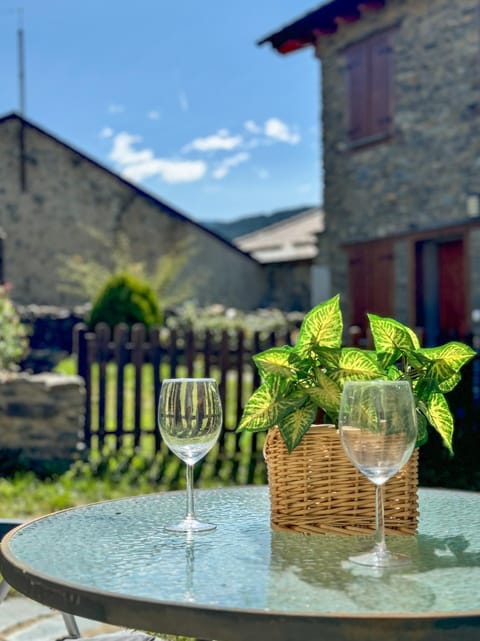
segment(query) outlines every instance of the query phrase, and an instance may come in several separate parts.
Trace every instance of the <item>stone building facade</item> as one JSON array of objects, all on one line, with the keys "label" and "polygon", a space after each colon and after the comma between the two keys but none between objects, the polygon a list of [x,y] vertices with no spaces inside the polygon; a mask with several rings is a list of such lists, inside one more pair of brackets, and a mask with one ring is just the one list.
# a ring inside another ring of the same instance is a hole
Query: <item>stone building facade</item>
[{"label": "stone building facade", "polygon": [[59,291],[59,255],[81,255],[88,258],[101,259],[102,248],[93,241],[88,229],[95,228],[105,237],[113,240],[120,231],[128,235],[134,258],[152,267],[163,253],[173,247],[194,247],[188,262],[180,276],[187,279],[195,275],[195,297],[200,304],[220,303],[246,309],[256,308],[264,298],[266,281],[261,265],[244,252],[148,193],[138,188],[33,123],[15,114],[0,118],[0,227],[6,236],[3,242],[3,265],[4,279],[12,284],[12,298],[21,304],[70,305],[84,302]]},{"label": "stone building facade", "polygon": [[310,45],[319,59],[322,72],[322,122],[325,177],[324,206],[327,230],[319,237],[319,262],[330,269],[332,292],[341,292],[350,322],[362,326],[367,311],[391,315],[408,324],[425,327],[427,342],[436,342],[440,336],[464,336],[475,330],[480,314],[480,200],[480,2],[476,0],[332,0],[264,39],[283,54]]}]

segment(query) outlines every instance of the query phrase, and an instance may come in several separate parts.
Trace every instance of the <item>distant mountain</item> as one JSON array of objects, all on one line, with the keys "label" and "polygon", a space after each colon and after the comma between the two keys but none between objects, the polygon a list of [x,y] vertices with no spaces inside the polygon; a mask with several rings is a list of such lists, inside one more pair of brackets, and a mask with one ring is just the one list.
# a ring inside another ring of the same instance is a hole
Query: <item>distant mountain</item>
[{"label": "distant mountain", "polygon": [[229,222],[217,221],[204,222],[201,224],[230,241],[237,237],[250,233],[269,225],[280,222],[304,211],[311,209],[314,205],[281,210],[267,214],[263,213],[250,215]]}]

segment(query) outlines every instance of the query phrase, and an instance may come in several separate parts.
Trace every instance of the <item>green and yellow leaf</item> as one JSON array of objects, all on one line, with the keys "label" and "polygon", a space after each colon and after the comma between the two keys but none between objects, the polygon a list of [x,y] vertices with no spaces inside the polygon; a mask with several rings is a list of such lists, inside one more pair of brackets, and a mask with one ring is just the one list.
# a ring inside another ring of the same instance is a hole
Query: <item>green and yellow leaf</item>
[{"label": "green and yellow leaf", "polygon": [[314,347],[313,349],[316,359],[320,365],[328,370],[338,368],[341,352],[341,348]]},{"label": "green and yellow leaf", "polygon": [[343,323],[339,300],[339,295],[336,296],[318,305],[306,314],[301,326],[295,350],[304,357],[309,355],[314,348],[320,346],[334,348],[340,348],[342,339]]},{"label": "green and yellow leaf", "polygon": [[417,336],[411,329],[399,322],[391,318],[381,317],[374,314],[367,314],[369,320],[376,351],[380,354],[391,354],[394,359],[383,367],[385,367],[393,363],[398,357],[398,351],[404,353],[411,352],[420,348],[420,344]]},{"label": "green and yellow leaf", "polygon": [[427,442],[428,438],[428,428],[427,430],[428,425],[427,420],[423,413],[417,410],[417,436],[416,447],[419,447]]},{"label": "green and yellow leaf", "polygon": [[359,380],[371,380],[380,378],[384,378],[384,374],[374,359],[370,356],[370,352],[356,348],[342,348],[339,362],[339,366],[337,370],[329,373],[332,379],[338,384],[342,386],[344,382],[348,380],[352,381]]},{"label": "green and yellow leaf", "polygon": [[462,343],[453,341],[441,346],[430,348],[424,348],[419,351],[431,361],[446,363],[453,372],[460,372],[458,371],[476,355],[475,351],[467,345]]},{"label": "green and yellow leaf", "polygon": [[272,381],[271,379],[257,388],[248,401],[244,409],[242,417],[238,427],[238,431],[263,431],[268,429],[277,425],[280,419],[290,406],[294,406],[298,403],[290,386],[283,384],[277,380]]},{"label": "green and yellow leaf", "polygon": [[284,415],[278,426],[289,452],[291,452],[299,443],[303,436],[313,423],[315,419],[317,411],[317,406],[312,401],[307,401],[303,405]]},{"label": "green and yellow leaf", "polygon": [[270,374],[287,378],[291,378],[293,375],[292,367],[290,359],[292,348],[288,346],[271,348],[260,353],[252,357],[262,377]]},{"label": "green and yellow leaf", "polygon": [[315,385],[306,390],[308,396],[318,407],[322,408],[332,421],[337,419],[341,395],[341,386],[333,380],[320,369],[317,369],[314,376]]},{"label": "green and yellow leaf", "polygon": [[444,444],[452,454],[452,442],[454,427],[453,418],[444,395],[440,393],[434,393],[428,400],[426,406],[426,415],[429,422],[442,438]]}]

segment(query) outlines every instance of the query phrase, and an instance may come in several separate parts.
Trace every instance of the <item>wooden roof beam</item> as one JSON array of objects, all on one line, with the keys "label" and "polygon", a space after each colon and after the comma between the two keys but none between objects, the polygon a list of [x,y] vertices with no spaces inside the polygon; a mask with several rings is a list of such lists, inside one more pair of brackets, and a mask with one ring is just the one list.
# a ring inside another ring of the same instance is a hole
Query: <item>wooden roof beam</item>
[{"label": "wooden roof beam", "polygon": [[385,0],[362,0],[358,5],[358,9],[361,11],[377,11],[383,9],[385,6]]}]

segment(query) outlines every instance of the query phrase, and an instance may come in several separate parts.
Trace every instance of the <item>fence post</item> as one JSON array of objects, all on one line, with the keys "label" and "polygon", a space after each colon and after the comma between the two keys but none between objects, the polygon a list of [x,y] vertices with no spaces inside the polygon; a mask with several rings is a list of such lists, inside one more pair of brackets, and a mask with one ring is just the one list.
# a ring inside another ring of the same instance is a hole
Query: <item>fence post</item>
[{"label": "fence post", "polygon": [[161,436],[157,424],[157,410],[161,386],[160,381],[161,348],[160,341],[160,332],[158,327],[154,327],[149,330],[150,354],[150,359],[153,371],[153,390],[154,394],[153,411],[153,430],[155,446],[155,452],[158,452],[161,448]]},{"label": "fence post", "polygon": [[103,445],[105,441],[106,427],[106,405],[107,383],[107,364],[109,360],[109,345],[111,333],[110,327],[106,323],[102,322],[96,325],[95,329],[95,333],[97,341],[98,375],[98,388],[99,392],[98,415],[98,434],[99,446]]},{"label": "fence post", "polygon": [[125,366],[128,361],[127,343],[128,337],[128,325],[125,323],[121,323],[114,327],[114,352],[117,369],[116,398],[116,424],[115,428],[116,436],[116,449],[119,450],[123,442],[124,422],[124,397],[125,393],[124,384],[124,370]]},{"label": "fence post", "polygon": [[77,374],[83,378],[86,379],[87,357],[86,341],[85,337],[87,330],[85,323],[78,323],[74,325],[73,332],[73,337],[72,344],[73,352],[77,358]]},{"label": "fence post", "polygon": [[140,444],[142,411],[141,403],[142,397],[142,368],[144,361],[145,327],[143,324],[137,323],[132,326],[132,362],[134,366],[135,374],[134,407],[134,447],[136,448]]}]

